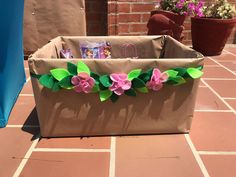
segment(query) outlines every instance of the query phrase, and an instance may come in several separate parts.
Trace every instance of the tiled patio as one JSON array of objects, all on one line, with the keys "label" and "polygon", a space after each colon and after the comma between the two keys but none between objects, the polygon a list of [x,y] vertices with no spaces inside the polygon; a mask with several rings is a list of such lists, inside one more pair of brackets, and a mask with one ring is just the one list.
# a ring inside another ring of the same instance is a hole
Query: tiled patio
[{"label": "tiled patio", "polygon": [[221,56],[205,58],[204,76],[200,85],[192,128],[190,134],[141,136],[119,137],[71,138],[39,139],[39,130],[33,95],[28,70],[27,62],[25,62],[25,67],[27,75],[27,82],[19,97],[17,102],[11,114],[8,126],[4,129],[0,129],[0,177],[10,177],[14,176],[29,177],[203,177],[235,177],[236,175],[236,65],[236,48],[231,47],[227,47]]}]

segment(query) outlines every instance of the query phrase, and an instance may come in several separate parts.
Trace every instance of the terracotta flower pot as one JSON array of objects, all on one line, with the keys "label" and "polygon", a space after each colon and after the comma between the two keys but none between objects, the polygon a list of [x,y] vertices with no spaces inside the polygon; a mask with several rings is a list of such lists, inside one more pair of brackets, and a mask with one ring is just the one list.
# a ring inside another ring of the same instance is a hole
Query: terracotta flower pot
[{"label": "terracotta flower pot", "polygon": [[186,18],[186,15],[181,15],[174,13],[170,11],[156,10],[151,12],[151,16],[155,14],[160,14],[164,15],[175,22],[177,24],[181,26],[181,24],[182,26]]},{"label": "terracotta flower pot", "polygon": [[184,29],[183,23],[184,23],[186,17],[185,15],[181,15],[168,11],[157,10],[151,12],[151,16],[149,20],[147,25],[148,29],[148,35],[169,35],[171,36],[177,40],[181,41],[182,40],[184,36],[182,33],[182,32]]},{"label": "terracotta flower pot", "polygon": [[202,18],[192,17],[191,20],[192,43],[194,49],[200,52],[204,55],[209,56],[220,55],[227,41],[227,40],[231,33],[236,21],[236,19],[220,19],[206,18]]}]

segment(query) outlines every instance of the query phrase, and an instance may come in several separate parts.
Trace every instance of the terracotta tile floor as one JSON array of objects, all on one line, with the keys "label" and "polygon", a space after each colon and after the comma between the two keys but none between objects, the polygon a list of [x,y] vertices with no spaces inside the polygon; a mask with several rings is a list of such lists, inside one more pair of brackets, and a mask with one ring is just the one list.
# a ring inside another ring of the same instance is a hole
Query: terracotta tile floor
[{"label": "terracotta tile floor", "polygon": [[[236,143],[235,139],[236,135],[236,48],[230,48],[226,48],[221,56],[213,57],[206,57],[204,70],[205,74],[201,80],[195,110],[195,114],[190,134],[137,136],[112,137],[76,138],[65,138],[39,139],[39,130],[37,117],[30,80],[29,79],[21,93],[11,114],[8,125],[5,129],[0,129],[0,177],[9,177],[13,176],[30,177],[137,177],[217,177],[236,177]],[[27,61],[25,63],[27,77],[29,77]]]}]

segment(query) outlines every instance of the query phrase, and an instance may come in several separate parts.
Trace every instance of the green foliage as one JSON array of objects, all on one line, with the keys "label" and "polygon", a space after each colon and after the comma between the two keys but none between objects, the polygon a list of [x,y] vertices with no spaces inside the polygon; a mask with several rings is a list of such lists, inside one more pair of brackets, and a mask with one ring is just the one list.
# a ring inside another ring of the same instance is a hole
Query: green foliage
[{"label": "green foliage", "polygon": [[39,83],[45,87],[51,89],[52,89],[55,82],[53,77],[49,74],[44,74],[46,75],[42,75],[39,79]]},{"label": "green foliage", "polygon": [[125,91],[125,93],[127,96],[131,96],[135,97],[137,95],[134,89],[131,88],[131,89]]},{"label": "green foliage", "polygon": [[178,71],[172,70],[173,69],[165,71],[165,73],[167,73],[169,77],[173,77],[173,78],[177,76],[178,75]]},{"label": "green foliage", "polygon": [[104,76],[100,76],[99,80],[104,87],[106,87],[106,88],[111,86],[112,84],[112,83],[110,79],[109,75],[102,75]]},{"label": "green foliage", "polygon": [[191,75],[191,78],[195,79],[200,78],[203,74],[203,72],[198,69],[194,68],[189,68],[188,67],[187,72],[189,75],[190,77]]},{"label": "green foliage", "polygon": [[236,13],[235,6],[230,4],[227,0],[215,0],[215,3],[210,3],[206,6],[203,7],[203,13],[205,17],[211,18],[226,19],[230,19],[234,17]]},{"label": "green foliage", "polygon": [[77,65],[77,73],[79,73],[84,72],[89,74],[90,76],[90,69],[89,68],[84,62],[80,61],[79,61]]},{"label": "green foliage", "polygon": [[136,88],[136,90],[142,93],[148,93],[148,91],[147,87],[142,87],[140,88]]},{"label": "green foliage", "polygon": [[73,83],[72,85],[71,80],[73,76],[71,75],[68,76],[64,78],[60,81],[59,82],[58,84],[63,88],[68,89],[72,89],[73,87]]},{"label": "green foliage", "polygon": [[67,63],[67,68],[70,73],[70,74],[75,75],[77,75],[77,66],[74,64],[70,62]]},{"label": "green foliage", "polygon": [[105,101],[111,97],[112,93],[112,91],[108,90],[104,90],[99,92],[100,101],[103,101],[101,102]]},{"label": "green foliage", "polygon": [[141,73],[142,70],[140,69],[134,69],[136,70],[131,70],[133,71],[129,72],[128,76],[128,80],[132,81],[133,79],[138,77]]},{"label": "green foliage", "polygon": [[62,68],[56,68],[58,69],[54,69],[50,70],[50,72],[55,79],[59,81],[60,81],[64,78],[70,75],[70,74],[66,69]]},{"label": "green foliage", "polygon": [[95,84],[91,92],[94,93],[96,93],[100,91],[99,84]]},{"label": "green foliage", "polygon": [[117,101],[119,98],[119,96],[114,93],[113,92],[110,98],[113,103]]},{"label": "green foliage", "polygon": [[55,92],[59,91],[61,88],[58,82],[54,83],[54,84],[52,88],[52,91]]},{"label": "green foliage", "polygon": [[140,88],[145,87],[145,82],[142,80],[138,78],[136,78],[132,80],[132,87],[135,88]]},{"label": "green foliage", "polygon": [[[112,84],[112,81],[109,75],[104,75],[100,76],[93,72],[91,72],[87,65],[81,61],[79,61],[77,67],[75,64],[68,62],[67,65],[67,70],[63,68],[58,68],[50,70],[51,74],[47,74],[41,75],[31,74],[31,76],[38,79],[40,84],[47,88],[51,89],[54,92],[59,91],[61,88],[66,89],[73,89],[74,85],[71,82],[72,77],[80,72],[84,72],[89,73],[91,77],[95,79],[95,84],[90,93],[99,93],[100,101],[105,101],[109,99],[113,102],[115,102],[119,99],[119,95],[117,95],[113,92],[108,89]],[[168,80],[163,84],[176,85],[181,85],[185,83],[187,78],[196,79],[200,78],[203,74],[202,70],[204,66],[199,66],[195,68],[176,68],[170,69],[164,72],[168,75]],[[128,80],[130,80],[132,84],[131,89],[124,91],[124,94],[130,96],[136,96],[137,92],[144,93],[148,93],[148,89],[145,84],[152,78],[153,69],[149,69],[148,71],[141,73],[141,69],[136,69],[129,72],[128,76]]]}]

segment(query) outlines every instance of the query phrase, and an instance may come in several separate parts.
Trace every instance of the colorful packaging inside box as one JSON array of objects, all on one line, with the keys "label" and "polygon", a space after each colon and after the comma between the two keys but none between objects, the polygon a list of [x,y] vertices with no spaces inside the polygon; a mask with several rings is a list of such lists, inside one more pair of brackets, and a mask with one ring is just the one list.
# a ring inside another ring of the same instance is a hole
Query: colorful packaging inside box
[{"label": "colorful packaging inside box", "polygon": [[[203,56],[192,49],[187,47],[170,37],[166,36],[115,36],[113,37],[57,37],[33,54],[29,60],[29,66],[31,74],[33,87],[40,126],[41,134],[44,137],[81,136],[118,135],[141,134],[178,133],[184,133],[189,132],[193,115],[195,102],[199,79],[202,75]],[[96,43],[103,41],[110,44],[111,55],[111,59],[81,59],[83,54],[79,49],[81,45],[82,41],[92,41]],[[61,50],[69,50],[73,54],[73,58],[69,58],[61,59]],[[124,52],[124,48],[127,44],[133,48],[132,56],[127,56]]]}]

